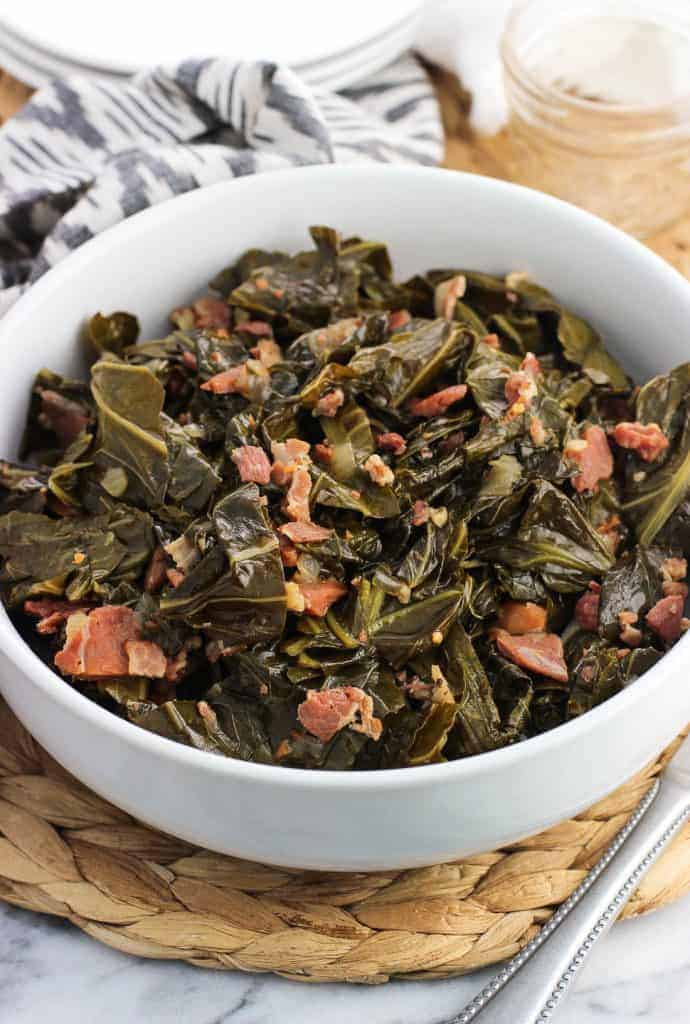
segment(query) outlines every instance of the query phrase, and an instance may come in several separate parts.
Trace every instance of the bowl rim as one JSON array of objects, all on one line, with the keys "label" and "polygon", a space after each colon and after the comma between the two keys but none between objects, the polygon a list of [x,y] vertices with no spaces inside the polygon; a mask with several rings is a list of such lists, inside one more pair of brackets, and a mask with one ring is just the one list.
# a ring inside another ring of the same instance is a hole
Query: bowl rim
[{"label": "bowl rim", "polygon": [[[678,670],[690,652],[690,631],[631,685],[580,717],[513,745],[440,764],[351,772],[330,772],[314,769],[262,764],[225,757],[188,747],[144,730],[92,702],[46,665],[15,629],[4,606],[0,605],[0,650],[44,695],[97,729],[104,729],[124,744],[143,749],[179,764],[262,784],[312,789],[359,792],[417,788],[435,782],[460,782],[476,775],[510,768],[517,761],[537,758],[564,744],[575,743],[598,726],[602,728],[626,708],[631,709],[660,688],[669,674]],[[681,289],[690,290],[690,284],[677,270],[637,240],[594,215],[554,197],[504,180],[436,167],[379,164],[367,165],[326,164],[278,170],[220,182],[176,196],[135,214],[84,243],[48,271],[0,319],[0,344],[7,343],[16,323],[31,315],[31,304],[47,299],[86,264],[94,253],[156,230],[156,225],[171,220],[182,207],[202,206],[227,193],[270,186],[278,177],[283,185],[325,176],[351,183],[353,177],[364,179],[380,178],[385,186],[393,175],[432,183],[441,176],[457,181],[458,189],[514,196],[517,202],[552,211],[556,218],[567,218],[599,238],[610,251],[622,248],[634,253],[642,268],[676,281]]]}]

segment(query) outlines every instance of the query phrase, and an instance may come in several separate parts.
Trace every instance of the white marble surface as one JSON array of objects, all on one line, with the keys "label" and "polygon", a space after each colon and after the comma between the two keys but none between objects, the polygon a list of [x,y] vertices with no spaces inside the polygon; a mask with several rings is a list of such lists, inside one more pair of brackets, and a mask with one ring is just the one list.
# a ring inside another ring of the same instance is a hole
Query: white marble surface
[{"label": "white marble surface", "polygon": [[[0,910],[0,1024],[35,1024],[44,1020],[56,1024],[174,1024],[332,1024],[441,1024],[458,1011],[481,984],[481,974],[446,982],[398,982],[374,988],[340,985],[310,986],[268,976],[206,971],[180,964],[133,959],[97,944],[64,922],[3,906]],[[690,1020],[690,898],[646,918],[620,923],[600,944],[556,1020],[557,1024],[687,1024]]]}]

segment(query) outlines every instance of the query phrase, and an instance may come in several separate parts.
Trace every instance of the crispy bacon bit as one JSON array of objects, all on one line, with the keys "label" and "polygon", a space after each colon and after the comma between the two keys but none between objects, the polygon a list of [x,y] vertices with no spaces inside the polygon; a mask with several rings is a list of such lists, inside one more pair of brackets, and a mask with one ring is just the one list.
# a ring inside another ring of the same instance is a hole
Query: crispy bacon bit
[{"label": "crispy bacon bit", "polygon": [[664,596],[677,595],[682,596],[684,600],[687,598],[689,589],[687,584],[679,581],[668,581],[664,580],[662,584],[662,591]]},{"label": "crispy bacon bit", "polygon": [[545,608],[531,602],[507,601],[499,607],[498,618],[499,626],[512,635],[521,635],[536,632],[544,632],[547,621],[547,612]]},{"label": "crispy bacon bit", "polygon": [[264,291],[269,289],[269,283],[267,279],[263,276],[259,276],[254,279],[254,283],[257,290]]},{"label": "crispy bacon bit", "polygon": [[637,647],[641,643],[642,637],[642,633],[640,629],[629,623],[622,623],[620,627],[619,636],[621,642],[626,644],[629,647]]},{"label": "crispy bacon bit", "polygon": [[268,369],[258,360],[250,359],[238,366],[232,367],[213,376],[201,386],[202,390],[209,391],[215,394],[239,394],[246,398],[256,397],[269,379]]},{"label": "crispy bacon bit", "polygon": [[261,339],[255,346],[250,349],[250,353],[264,365],[268,369],[283,361],[283,356],[281,348],[274,340],[270,339]]},{"label": "crispy bacon bit", "polygon": [[434,311],[437,317],[443,317],[448,320],[452,320],[457,300],[463,297],[466,291],[467,284],[465,276],[461,274],[441,282],[435,287],[434,298]]},{"label": "crispy bacon bit", "polygon": [[575,606],[575,618],[579,626],[583,629],[594,632],[598,629],[599,619],[599,614],[600,594],[588,589],[578,600]]},{"label": "crispy bacon bit", "polygon": [[332,605],[347,594],[347,587],[342,583],[334,579],[330,579],[312,583],[299,583],[299,588],[305,602],[305,609],[307,613],[319,617],[323,617]]},{"label": "crispy bacon bit", "polygon": [[282,533],[278,533],[279,548],[279,552],[283,566],[287,568],[293,568],[297,566],[298,560],[298,552],[291,540]]},{"label": "crispy bacon bit", "polygon": [[529,430],[530,436],[534,444],[539,446],[544,445],[547,439],[547,434],[541,419],[537,416],[532,416],[530,419]]},{"label": "crispy bacon bit", "polygon": [[345,395],[341,388],[336,388],[325,393],[317,402],[315,408],[315,412],[317,416],[334,417],[339,409],[343,406],[345,399]]},{"label": "crispy bacon bit", "polygon": [[536,384],[532,375],[522,370],[518,370],[511,373],[506,380],[504,388],[505,397],[510,407],[509,411],[513,417],[523,413],[537,392]]},{"label": "crispy bacon bit", "polygon": [[166,576],[168,581],[173,588],[177,588],[185,579],[185,573],[177,569],[174,568],[166,570]]},{"label": "crispy bacon bit", "polygon": [[38,600],[29,600],[25,601],[23,609],[26,614],[35,616],[39,618],[36,628],[38,633],[45,635],[56,633],[60,626],[72,615],[78,612],[88,611],[91,605],[51,598],[43,598]]},{"label": "crispy bacon bit", "polygon": [[681,635],[681,621],[683,613],[684,601],[682,595],[669,595],[658,601],[647,614],[645,619],[649,627],[667,643],[673,643]]},{"label": "crispy bacon bit", "polygon": [[41,410],[37,420],[44,429],[52,430],[57,436],[61,446],[65,448],[85,429],[89,422],[89,417],[86,411],[80,404],[67,398],[58,392],[48,389],[37,389],[41,399]]},{"label": "crispy bacon bit", "polygon": [[431,509],[428,503],[422,499],[419,499],[414,502],[412,509],[412,524],[415,526],[421,526],[427,523],[430,517]]},{"label": "crispy bacon bit", "polygon": [[408,310],[403,309],[390,312],[388,320],[388,328],[391,332],[400,328],[408,324],[411,320],[411,316]]},{"label": "crispy bacon bit", "polygon": [[613,431],[613,435],[617,444],[624,448],[634,450],[645,462],[653,462],[669,445],[669,441],[657,423],[643,424],[636,422],[618,422]]},{"label": "crispy bacon bit", "polygon": [[372,454],[366,460],[363,467],[368,474],[372,482],[382,487],[391,485],[395,479],[393,471],[382,459],[378,454]]},{"label": "crispy bacon bit", "polygon": [[265,485],[269,483],[271,478],[271,464],[264,450],[257,446],[246,444],[232,450],[231,457],[238,469],[242,482],[252,482]]},{"label": "crispy bacon bit", "polygon": [[531,350],[524,357],[520,365],[520,370],[527,373],[534,378],[541,373],[541,368],[539,360]]},{"label": "crispy bacon bit", "polygon": [[166,571],[167,563],[166,552],[162,546],[158,545],[154,550],[152,554],[144,576],[144,590],[148,593],[155,593],[162,587],[166,579]]},{"label": "crispy bacon bit", "polygon": [[383,726],[381,720],[373,716],[373,699],[358,687],[347,686],[321,690],[309,690],[305,700],[298,706],[297,713],[300,722],[307,731],[325,743],[330,741],[339,731],[348,726],[376,741],[380,738]]},{"label": "crispy bacon bit", "polygon": [[275,461],[271,471],[271,477],[276,486],[284,486],[290,481],[297,466],[306,467],[312,462],[309,455],[311,444],[298,438],[290,438],[283,442],[271,442],[271,449],[272,455]]},{"label": "crispy bacon bit", "polygon": [[486,335],[481,339],[484,344],[493,349],[498,350],[501,348],[499,336],[495,333],[491,333]]},{"label": "crispy bacon bit", "polygon": [[331,462],[333,455],[333,449],[328,443],[318,443],[314,445],[314,454],[317,459],[322,462],[327,463]]},{"label": "crispy bacon bit", "polygon": [[664,580],[673,581],[681,581],[685,579],[687,575],[687,560],[683,558],[673,557],[669,557],[662,562],[661,567],[661,575]]},{"label": "crispy bacon bit", "polygon": [[153,678],[165,678],[167,667],[167,659],[161,648],[153,642],[144,640],[127,640],[124,645],[128,660],[128,675],[138,675]]},{"label": "crispy bacon bit", "polygon": [[588,490],[597,492],[599,480],[610,478],[613,472],[613,459],[604,430],[599,426],[587,426],[580,441],[572,441],[567,444],[564,450],[564,456],[579,466],[581,470],[570,480],[574,487],[579,493]]},{"label": "crispy bacon bit", "polygon": [[273,330],[271,325],[263,321],[255,320],[245,320],[236,324],[234,328],[234,333],[247,333],[255,337],[264,337],[273,338]]},{"label": "crispy bacon bit", "polygon": [[284,524],[278,527],[280,534],[286,537],[291,541],[295,543],[302,543],[317,542],[328,539],[333,533],[332,529],[326,528],[309,521],[300,521]]},{"label": "crispy bacon bit", "polygon": [[125,647],[127,640],[140,640],[140,631],[137,617],[133,610],[125,606],[107,605],[92,610],[89,614],[78,612],[70,616],[67,621],[67,638],[64,648],[54,656],[55,665],[65,674],[82,678],[103,678],[115,676],[125,676],[129,674],[129,661]]},{"label": "crispy bacon bit", "polygon": [[393,432],[387,432],[379,435],[377,439],[377,445],[380,450],[389,451],[395,456],[403,455],[407,448],[407,444],[404,438],[399,433]]},{"label": "crispy bacon bit", "polygon": [[596,528],[596,532],[601,535],[611,552],[615,554],[617,548],[621,539],[621,520],[618,514],[614,513]]},{"label": "crispy bacon bit", "polygon": [[309,523],[310,517],[309,496],[311,488],[311,478],[308,470],[298,465],[293,472],[285,503],[285,512],[290,519],[296,522]]},{"label": "crispy bacon bit", "polygon": [[561,682],[568,682],[568,671],[563,654],[563,645],[559,635],[548,633],[532,633],[521,636],[513,636],[506,631],[500,629],[495,632],[496,643],[500,652],[519,666],[527,670]]},{"label": "crispy bacon bit", "polygon": [[451,406],[465,397],[468,387],[464,384],[458,384],[443,389],[424,398],[413,398],[408,403],[408,409],[413,415],[425,418],[431,418],[442,414]]},{"label": "crispy bacon bit", "polygon": [[191,351],[185,350],[182,354],[181,359],[183,366],[187,369],[194,372],[197,370],[198,366],[197,358]]}]

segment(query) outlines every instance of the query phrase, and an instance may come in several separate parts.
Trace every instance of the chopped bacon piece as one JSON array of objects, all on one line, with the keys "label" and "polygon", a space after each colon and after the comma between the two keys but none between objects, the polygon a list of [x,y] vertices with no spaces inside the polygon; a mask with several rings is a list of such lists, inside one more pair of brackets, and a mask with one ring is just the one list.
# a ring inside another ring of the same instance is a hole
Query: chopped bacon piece
[{"label": "chopped bacon piece", "polygon": [[295,568],[298,562],[298,553],[292,541],[282,533],[278,533],[279,547],[279,552],[283,566],[287,568]]},{"label": "chopped bacon piece", "polygon": [[537,393],[537,388],[533,376],[525,371],[519,370],[511,373],[506,380],[504,388],[505,396],[514,417],[525,411],[532,399]]},{"label": "chopped bacon piece", "polygon": [[363,467],[372,481],[379,486],[389,486],[394,482],[395,478],[393,471],[382,459],[378,454],[372,454],[366,460]]},{"label": "chopped bacon piece", "polygon": [[29,600],[25,601],[23,609],[26,614],[35,616],[39,618],[36,628],[39,634],[54,634],[60,626],[64,622],[74,613],[88,611],[91,605],[52,598],[43,598],[38,600]]},{"label": "chopped bacon piece", "polygon": [[209,391],[215,394],[239,394],[246,398],[255,398],[261,394],[261,390],[270,377],[267,369],[259,360],[250,359],[238,366],[232,367],[213,376],[201,386],[202,390]]},{"label": "chopped bacon piece", "polygon": [[412,524],[415,526],[420,526],[426,524],[430,517],[431,509],[428,503],[422,499],[419,499],[414,502],[412,509]]},{"label": "chopped bacon piece", "polygon": [[228,328],[230,321],[230,308],[225,301],[211,295],[207,295],[196,300],[192,305],[195,315],[195,327],[202,329],[215,327]]},{"label": "chopped bacon piece", "polygon": [[165,550],[160,544],[154,550],[152,554],[144,576],[144,590],[148,593],[155,593],[162,587],[166,579],[167,558]]},{"label": "chopped bacon piece", "polygon": [[371,697],[358,687],[347,686],[321,690],[309,690],[305,700],[297,707],[298,718],[305,729],[325,743],[329,741],[341,730],[347,726],[375,740],[379,740],[382,730],[382,721],[373,715],[373,702]]},{"label": "chopped bacon piece", "polygon": [[425,418],[429,418],[441,415],[451,406],[465,397],[468,387],[464,384],[458,384],[443,389],[424,398],[413,398],[408,403],[408,409],[413,415]]},{"label": "chopped bacon piece", "polygon": [[613,459],[604,430],[599,426],[587,426],[580,441],[572,441],[564,448],[564,455],[579,466],[580,470],[571,480],[572,485],[580,493],[586,490],[596,491],[600,480],[610,478],[613,472]]},{"label": "chopped bacon piece", "polygon": [[584,629],[593,632],[598,629],[599,619],[599,614],[600,594],[588,589],[578,600],[575,606],[575,618],[579,626]]},{"label": "chopped bacon piece", "polygon": [[345,395],[341,388],[336,388],[325,393],[317,402],[315,408],[315,412],[317,416],[334,417],[339,409],[343,406],[345,399]]},{"label": "chopped bacon piece", "polygon": [[178,569],[172,568],[166,570],[166,578],[173,588],[177,588],[185,579],[185,573]]},{"label": "chopped bacon piece", "polygon": [[679,581],[664,580],[662,584],[662,591],[664,596],[674,595],[678,595],[682,596],[684,600],[687,598],[689,590],[688,585]]},{"label": "chopped bacon piece", "polygon": [[188,662],[186,649],[182,649],[178,654],[173,657],[166,660],[165,677],[166,681],[170,683],[177,683],[186,673]]},{"label": "chopped bacon piece", "polygon": [[683,613],[684,599],[682,595],[669,595],[661,599],[650,609],[645,618],[648,625],[656,634],[667,643],[671,643],[678,639],[681,633],[681,621]]},{"label": "chopped bacon piece", "polygon": [[531,602],[508,601],[502,604],[499,609],[498,616],[499,626],[512,635],[521,635],[534,632],[543,632],[546,626],[547,618],[547,612],[545,608]]},{"label": "chopped bacon piece", "polygon": [[330,579],[312,583],[299,583],[299,589],[305,601],[305,609],[308,614],[323,617],[332,605],[347,594],[347,587],[342,583],[334,579]]},{"label": "chopped bacon piece", "polygon": [[297,466],[293,472],[285,503],[285,512],[292,521],[307,523],[310,519],[309,495],[311,490],[311,476],[306,468]]},{"label": "chopped bacon piece", "polygon": [[669,445],[669,441],[657,423],[643,424],[636,422],[618,422],[613,431],[613,435],[617,444],[624,448],[636,451],[643,460],[647,462],[654,461]]},{"label": "chopped bacon piece", "polygon": [[83,678],[100,678],[129,675],[129,661],[125,647],[127,640],[140,640],[140,631],[137,617],[133,610],[125,606],[107,605],[92,610],[88,615],[78,611],[67,620],[67,640],[63,649],[55,655],[55,665],[65,674]]},{"label": "chopped bacon piece", "polygon": [[482,343],[493,349],[498,350],[501,348],[499,336],[495,333],[491,333],[486,335],[481,339]]},{"label": "chopped bacon piece", "polygon": [[196,371],[198,367],[197,357],[189,350],[185,350],[182,354],[181,359],[183,365],[188,369],[192,371]]},{"label": "chopped bacon piece", "polygon": [[289,438],[283,442],[271,442],[271,452],[275,461],[271,471],[271,476],[274,483],[279,486],[285,486],[289,481],[297,466],[307,467],[311,461],[309,454],[311,447],[309,443],[298,438]]},{"label": "chopped bacon piece", "polygon": [[329,463],[333,457],[333,449],[328,443],[318,443],[314,445],[314,453],[317,459],[322,462]]},{"label": "chopped bacon piece", "polygon": [[380,450],[389,451],[395,456],[403,455],[407,448],[407,443],[400,433],[392,432],[380,434],[377,439],[377,445]]},{"label": "chopped bacon piece", "polygon": [[534,378],[541,373],[541,368],[539,360],[531,350],[524,357],[520,365],[520,370],[527,373]]},{"label": "chopped bacon piece", "polygon": [[411,320],[411,315],[408,310],[403,309],[390,312],[388,320],[388,327],[389,331],[393,331],[408,324]]},{"label": "chopped bacon piece", "polygon": [[559,635],[548,633],[532,633],[520,636],[514,636],[500,629],[495,632],[496,643],[500,652],[519,666],[527,670],[553,679],[560,682],[568,682],[568,671],[563,654],[563,645]]},{"label": "chopped bacon piece", "polygon": [[534,444],[539,445],[545,444],[547,438],[547,434],[542,421],[538,416],[532,416],[530,419],[529,430],[530,436]]},{"label": "chopped bacon piece", "polygon": [[150,678],[164,678],[167,670],[167,659],[162,649],[156,644],[150,641],[142,640],[126,640],[124,646],[128,660],[128,674],[144,676]]},{"label": "chopped bacon piece", "polygon": [[268,369],[283,361],[283,354],[279,345],[271,338],[262,338],[255,346],[250,349],[250,353],[264,365]]},{"label": "chopped bacon piece", "polygon": [[464,275],[459,274],[436,285],[434,295],[434,311],[437,317],[443,317],[448,320],[452,320],[457,300],[463,297],[466,291],[467,283]]},{"label": "chopped bacon piece", "polygon": [[48,389],[37,389],[41,399],[41,410],[37,419],[41,426],[55,432],[62,447],[66,448],[86,427],[89,422],[89,417],[87,412],[80,404],[67,398],[58,392]]},{"label": "chopped bacon piece", "polygon": [[231,458],[237,467],[242,481],[260,484],[269,484],[271,477],[271,464],[264,450],[258,446],[246,444],[232,450]]},{"label": "chopped bacon piece", "polygon": [[255,320],[245,320],[235,325],[234,330],[235,333],[247,333],[256,337],[265,337],[272,338],[273,332],[271,325],[263,321]]},{"label": "chopped bacon piece", "polygon": [[311,522],[302,521],[284,524],[278,527],[280,534],[286,537],[291,541],[297,543],[303,543],[316,542],[328,539],[333,533],[332,529],[325,528]]},{"label": "chopped bacon piece", "polygon": [[662,562],[661,567],[662,578],[671,581],[680,581],[685,579],[687,575],[687,559],[676,557],[669,557]]},{"label": "chopped bacon piece", "polygon": [[227,394],[238,393],[243,394],[247,391],[248,376],[246,364],[242,364],[217,374],[201,385],[201,390],[210,391],[216,394]]}]

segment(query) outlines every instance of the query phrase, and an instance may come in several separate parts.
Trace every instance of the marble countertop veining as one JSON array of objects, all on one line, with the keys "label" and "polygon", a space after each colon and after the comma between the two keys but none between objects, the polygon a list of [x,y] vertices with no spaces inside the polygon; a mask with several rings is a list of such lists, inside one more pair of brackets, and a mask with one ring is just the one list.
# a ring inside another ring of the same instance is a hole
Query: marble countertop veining
[{"label": "marble countertop veining", "polygon": [[[443,982],[398,982],[376,987],[337,985],[303,985],[267,975],[208,971],[177,963],[135,959],[102,946],[63,921],[0,905],[0,1024],[33,1024],[44,1019],[56,1024],[174,1024],[323,1024],[349,1024],[360,1019],[368,1024],[441,1024],[455,1014],[480,986],[487,973]],[[690,897],[647,917],[620,923],[600,944],[555,1021],[559,1024],[688,1024],[690,1020]]]}]

